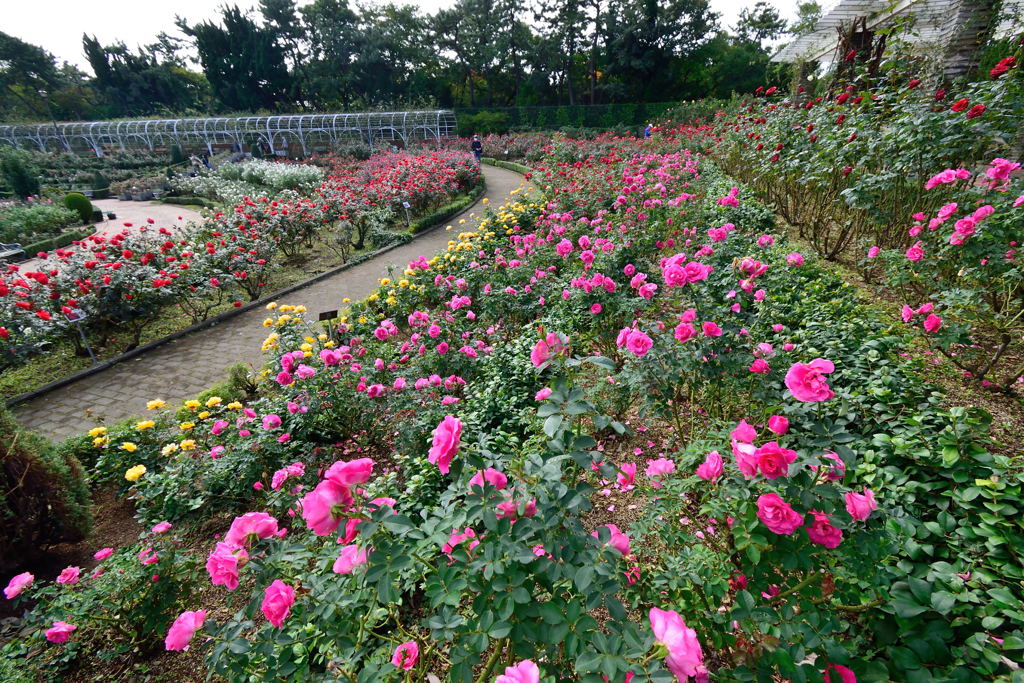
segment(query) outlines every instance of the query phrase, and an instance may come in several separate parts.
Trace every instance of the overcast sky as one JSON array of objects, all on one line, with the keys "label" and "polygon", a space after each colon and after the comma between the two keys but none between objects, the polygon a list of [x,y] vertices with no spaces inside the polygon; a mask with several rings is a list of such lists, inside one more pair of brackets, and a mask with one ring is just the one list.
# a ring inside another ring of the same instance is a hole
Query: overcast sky
[{"label": "overcast sky", "polygon": [[[59,62],[67,61],[84,68],[86,64],[82,51],[82,32],[94,35],[105,45],[121,40],[131,48],[151,43],[160,30],[180,37],[174,22],[175,16],[182,16],[192,23],[215,16],[223,3],[219,0],[161,0],[144,2],[130,0],[4,0],[0,30],[33,44],[39,45],[56,56]],[[741,8],[754,5],[754,0],[711,0],[711,8],[722,15],[722,24],[732,26]],[[438,8],[452,6],[455,0],[424,0],[407,3],[419,6],[424,13],[434,13]],[[788,20],[794,19],[797,0],[770,0]],[[230,3],[245,7],[258,7],[258,0],[238,0]],[[300,5],[308,4],[309,0],[299,0]],[[406,4],[399,0],[394,4]]]}]

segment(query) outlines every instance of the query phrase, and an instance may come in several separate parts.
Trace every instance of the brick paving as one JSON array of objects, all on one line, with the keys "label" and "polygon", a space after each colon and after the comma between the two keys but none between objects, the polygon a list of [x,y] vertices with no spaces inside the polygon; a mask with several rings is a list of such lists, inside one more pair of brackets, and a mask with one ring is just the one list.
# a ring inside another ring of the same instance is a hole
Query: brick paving
[{"label": "brick paving", "polygon": [[[143,414],[148,400],[161,398],[171,403],[186,400],[225,378],[227,368],[239,361],[257,367],[263,363],[260,347],[268,332],[261,324],[268,315],[264,309],[254,309],[213,327],[194,333],[18,406],[12,411],[19,422],[55,441],[79,433],[99,424],[109,424],[130,416]],[[410,243],[282,298],[282,303],[306,306],[314,320],[318,312],[339,308],[343,298],[362,299],[376,287],[378,278],[386,276],[389,264],[403,268],[421,255],[429,257],[445,247],[452,234],[442,227],[422,235]],[[501,205],[517,187],[530,188],[521,176],[503,169],[483,166],[488,189],[484,195],[492,205]],[[462,230],[472,229],[484,208],[479,202],[448,222]],[[466,226],[457,226],[461,218],[467,219]]]}]

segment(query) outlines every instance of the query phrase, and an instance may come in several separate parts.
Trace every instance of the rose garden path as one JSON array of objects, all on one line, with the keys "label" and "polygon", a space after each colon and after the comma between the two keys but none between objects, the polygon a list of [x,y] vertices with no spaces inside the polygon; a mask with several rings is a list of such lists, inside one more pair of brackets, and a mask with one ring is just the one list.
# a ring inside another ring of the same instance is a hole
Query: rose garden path
[{"label": "rose garden path", "polygon": [[[58,440],[87,430],[99,424],[110,424],[123,418],[146,413],[146,402],[159,397],[173,404],[190,398],[226,377],[226,368],[241,361],[259,367],[264,360],[260,348],[269,331],[261,325],[269,313],[262,308],[256,308],[218,325],[189,335],[15,407],[13,411],[18,421],[53,440]],[[280,303],[306,306],[313,321],[319,312],[339,308],[343,298],[362,299],[376,287],[378,278],[386,276],[389,264],[402,268],[421,255],[429,257],[446,247],[462,218],[468,219],[463,232],[475,224],[484,208],[479,202],[446,223],[454,226],[451,232],[439,228],[385,254],[283,297]],[[516,188],[529,186],[520,175],[500,168],[483,166],[487,187],[485,195],[492,205],[500,205]],[[475,213],[477,218],[469,219],[469,213]]]}]

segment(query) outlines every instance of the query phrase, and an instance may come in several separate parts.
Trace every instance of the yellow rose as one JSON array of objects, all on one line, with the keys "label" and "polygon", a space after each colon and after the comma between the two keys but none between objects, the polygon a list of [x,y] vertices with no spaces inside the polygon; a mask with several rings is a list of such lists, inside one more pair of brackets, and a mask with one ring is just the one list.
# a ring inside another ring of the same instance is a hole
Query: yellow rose
[{"label": "yellow rose", "polygon": [[221,404],[223,400],[220,396],[214,396],[209,398],[206,402],[206,408],[213,408]]},{"label": "yellow rose", "polygon": [[166,405],[165,401],[161,399],[155,399],[157,400],[152,400],[147,403],[147,410],[156,410],[161,408]]},{"label": "yellow rose", "polygon": [[303,305],[298,305],[293,308],[294,312],[300,313],[304,312],[308,309]]},{"label": "yellow rose", "polygon": [[275,302],[271,302],[266,305],[266,310],[271,310],[271,311],[277,308],[278,304]]},{"label": "yellow rose", "polygon": [[100,436],[93,439],[93,447],[98,448],[105,446],[109,443],[109,437],[104,436]]},{"label": "yellow rose", "polygon": [[125,479],[131,482],[135,482],[145,474],[147,470],[145,466],[140,464],[129,468],[125,473]]},{"label": "yellow rose", "polygon": [[272,319],[268,318],[263,321],[263,326],[265,327],[269,327],[273,326],[274,322]]},{"label": "yellow rose", "polygon": [[137,449],[137,445],[132,442],[123,442],[120,444],[120,448],[128,452],[135,452]]},{"label": "yellow rose", "polygon": [[238,410],[242,409],[243,405],[238,401],[234,401],[226,405],[226,407],[231,410]]},{"label": "yellow rose", "polygon": [[136,423],[135,428],[140,431],[151,428],[155,426],[155,422],[151,420],[146,420]]},{"label": "yellow rose", "polygon": [[205,419],[209,417],[211,413],[208,411],[203,411],[198,414],[198,418],[201,419]]},{"label": "yellow rose", "polygon": [[171,454],[178,450],[178,445],[175,443],[171,443],[164,446],[161,451],[162,455],[166,456]]},{"label": "yellow rose", "polygon": [[187,431],[192,429],[196,425],[192,422],[184,422],[179,425],[179,426],[182,431]]},{"label": "yellow rose", "polygon": [[194,450],[196,448],[196,444],[195,440],[190,439],[186,439],[181,441],[180,446],[181,450],[184,451]]},{"label": "yellow rose", "polygon": [[347,304],[351,302],[351,299],[348,297],[346,297],[342,299],[342,303]]},{"label": "yellow rose", "polygon": [[199,401],[191,399],[184,402],[184,407],[190,410],[196,411],[201,405]]},{"label": "yellow rose", "polygon": [[107,431],[106,427],[99,426],[89,430],[88,435],[91,437],[98,437],[104,435]]}]

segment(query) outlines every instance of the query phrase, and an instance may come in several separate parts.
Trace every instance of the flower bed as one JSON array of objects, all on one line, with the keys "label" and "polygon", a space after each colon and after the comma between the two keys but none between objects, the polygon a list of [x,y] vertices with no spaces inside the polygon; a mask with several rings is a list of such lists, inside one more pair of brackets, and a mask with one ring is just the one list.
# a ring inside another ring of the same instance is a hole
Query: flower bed
[{"label": "flower bed", "polygon": [[[1019,488],[1006,459],[985,452],[985,415],[942,407],[941,398],[897,358],[905,342],[820,263],[791,249],[753,193],[683,146],[700,131],[681,131],[660,144],[603,142],[556,145],[532,166],[550,189],[544,201],[513,200],[434,258],[414,261],[331,328],[315,328],[290,306],[271,306],[259,398],[241,402],[214,396],[132,423],[94,430],[74,444],[98,481],[117,482],[151,530],[137,546],[98,551],[100,575],[88,579],[72,566],[56,585],[16,576],[7,593],[39,600],[3,653],[21,666],[60,665],[92,651],[115,658],[142,644],[201,649],[209,671],[231,679],[424,680],[428,673],[476,681],[629,680],[1008,680],[1022,653]],[[182,529],[207,524],[195,551],[182,547]]]},{"label": "flower bed", "polygon": [[[173,234],[164,227],[128,225],[112,237],[90,237],[47,255],[45,268],[24,273],[13,267],[0,281],[0,350],[5,364],[14,365],[58,342],[67,343],[83,355],[77,331],[68,318],[85,313],[84,326],[94,345],[102,346],[114,336],[127,338],[130,349],[140,342],[147,327],[163,315],[168,306],[179,306],[191,323],[202,321],[227,302],[239,306],[243,297],[253,301],[265,292],[270,275],[287,261],[323,242],[343,263],[351,253],[392,239],[390,229],[397,220],[402,201],[409,201],[414,215],[429,213],[479,184],[479,172],[471,167],[468,154],[447,153],[418,155],[385,155],[331,176],[305,194],[291,188],[272,195],[244,196],[232,210],[216,212],[208,222],[189,231]],[[320,177],[321,170],[308,171],[293,165],[281,165],[287,172],[274,178]]]}]

